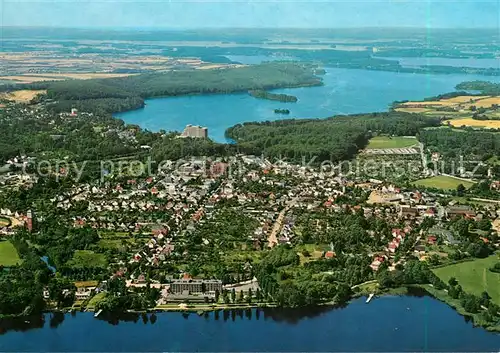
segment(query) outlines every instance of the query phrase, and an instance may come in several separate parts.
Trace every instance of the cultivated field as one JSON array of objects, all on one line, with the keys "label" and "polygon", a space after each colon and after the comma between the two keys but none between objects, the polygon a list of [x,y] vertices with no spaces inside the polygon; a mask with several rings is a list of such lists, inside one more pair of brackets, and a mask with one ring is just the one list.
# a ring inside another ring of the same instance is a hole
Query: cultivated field
[{"label": "cultivated field", "polygon": [[500,97],[484,96],[458,96],[456,97],[432,101],[414,101],[402,103],[396,107],[402,111],[408,111],[405,109],[418,108],[426,108],[430,109],[444,107],[454,108],[458,111],[459,110],[470,110],[470,105],[475,105],[477,108],[482,107],[489,108],[493,104],[500,104]]},{"label": "cultivated field", "polygon": [[484,259],[479,259],[434,269],[433,272],[445,282],[447,282],[451,277],[455,277],[464,290],[465,292],[480,295],[483,291],[487,291],[493,301],[500,305],[500,274],[489,271],[489,268],[500,261],[499,255],[494,255]]},{"label": "cultivated field", "polygon": [[[432,116],[437,116],[447,119],[442,122],[445,124],[449,124],[455,127],[468,126],[480,128],[500,128],[500,120],[495,120],[500,118],[500,109],[494,107],[494,105],[500,105],[500,96],[458,96],[452,98],[433,101],[417,101],[398,104],[394,109],[399,112],[416,113]],[[472,118],[474,111],[473,105],[476,109],[484,108],[485,112],[480,113],[493,120],[477,120]]]},{"label": "cultivated field", "polygon": [[456,189],[458,185],[462,184],[465,188],[469,188],[475,183],[471,182],[462,180],[447,176],[438,176],[417,180],[415,183],[416,186],[431,187],[447,190]]},{"label": "cultivated field", "polygon": [[496,96],[498,97],[490,97],[476,101],[474,104],[477,108],[489,108],[494,104],[500,105],[500,97]]},{"label": "cultivated field", "polygon": [[[216,69],[241,66],[246,65],[226,64],[213,64],[194,57],[170,57],[154,55],[129,55],[125,52],[99,56],[89,53],[76,55],[49,50],[44,51],[15,53],[0,53],[0,62],[2,62],[2,75],[0,79],[0,83],[28,83],[74,79],[112,78],[136,75],[142,72],[188,69]],[[100,47],[95,43],[86,43],[94,49]],[[102,50],[110,49],[103,45]],[[123,71],[117,73],[117,69]]]},{"label": "cultivated field", "polygon": [[468,126],[474,127],[491,128],[496,128],[494,129],[500,128],[500,120],[477,120],[470,118],[461,118],[457,119],[447,120],[446,122],[455,127]]},{"label": "cultivated field", "polygon": [[36,95],[40,94],[44,94],[47,92],[44,90],[17,90],[19,91],[15,91],[6,93],[2,93],[0,94],[0,98],[6,99],[20,103],[29,103]]},{"label": "cultivated field", "polygon": [[15,76],[2,76],[1,75],[0,80],[9,82],[10,83],[31,83],[49,81],[58,81],[63,80],[62,78],[56,79],[58,78],[52,78],[41,76],[21,75],[17,75]]},{"label": "cultivated field", "polygon": [[400,112],[417,113],[423,113],[427,112],[432,111],[430,108],[420,107],[406,107],[402,108],[396,108],[395,110]]},{"label": "cultivated field", "polygon": [[370,139],[367,149],[373,149],[404,148],[416,145],[418,141],[413,137],[399,137],[381,136],[377,136]]},{"label": "cultivated field", "polygon": [[8,241],[0,241],[0,265],[5,266],[12,266],[20,263],[22,261],[21,260],[13,244]]}]

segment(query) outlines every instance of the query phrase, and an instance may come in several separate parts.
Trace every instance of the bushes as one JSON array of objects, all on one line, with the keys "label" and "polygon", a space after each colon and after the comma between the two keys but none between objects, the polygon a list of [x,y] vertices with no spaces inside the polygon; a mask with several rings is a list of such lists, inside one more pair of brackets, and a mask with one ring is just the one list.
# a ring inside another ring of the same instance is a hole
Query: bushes
[{"label": "bushes", "polygon": [[491,272],[500,273],[500,262],[497,263],[492,267],[489,269]]}]

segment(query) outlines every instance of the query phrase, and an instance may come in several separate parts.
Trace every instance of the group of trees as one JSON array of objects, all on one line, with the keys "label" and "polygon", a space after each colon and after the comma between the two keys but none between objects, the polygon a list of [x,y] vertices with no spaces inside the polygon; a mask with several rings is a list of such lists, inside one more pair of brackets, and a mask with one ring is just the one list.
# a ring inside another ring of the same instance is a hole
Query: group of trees
[{"label": "group of trees", "polygon": [[[464,167],[471,170],[477,165],[477,161],[484,161],[491,157],[500,154],[500,134],[494,132],[480,131],[471,128],[467,129],[441,129],[422,129],[419,134],[419,139],[427,148],[433,152],[439,152],[446,160],[445,171],[449,173],[454,166],[455,172],[459,166],[460,156],[464,159]],[[451,163],[452,159],[457,162],[453,165]],[[471,160],[475,164],[468,164]]]},{"label": "group of trees", "polygon": [[286,115],[290,114],[290,110],[288,109],[274,109],[274,113],[278,114],[282,114]]},{"label": "group of trees", "polygon": [[[299,266],[299,257],[294,249],[282,245],[272,249],[257,267],[256,275],[263,292],[280,307],[298,307],[310,305],[332,300],[339,304],[345,303],[350,297],[352,293],[348,277],[340,278],[334,274],[326,274],[337,271],[356,271],[357,256],[354,260],[346,257],[332,260],[322,259],[308,263],[303,267]],[[370,271],[367,262],[363,265]]]},{"label": "group of trees", "polygon": [[455,278],[451,277],[445,287],[448,291],[448,294],[451,298],[460,300],[460,304],[467,313],[476,314],[482,311],[482,318],[488,323],[492,324],[497,323],[500,315],[500,306],[491,301],[491,297],[487,292],[483,292],[480,296],[464,292],[461,286]]},{"label": "group of trees", "polygon": [[117,277],[109,278],[107,285],[107,296],[97,304],[97,309],[101,309],[109,313],[121,313],[128,309],[141,310],[145,310],[155,306],[160,296],[160,290],[156,288],[152,288],[148,283],[145,288],[137,289],[134,291],[129,291],[127,287],[124,279]]},{"label": "group of trees", "polygon": [[10,239],[23,261],[19,264],[6,269],[0,268],[0,316],[23,315],[40,314],[46,307],[46,302],[44,298],[43,292],[46,287],[49,291],[49,299],[55,307],[60,307],[69,304],[73,302],[76,289],[72,281],[55,275],[41,259],[36,250],[27,243],[26,238],[26,232],[20,231]]},{"label": "group of trees", "polygon": [[[9,108],[0,110],[0,162],[21,155],[40,156],[46,159],[50,158],[61,159],[68,156],[75,160],[83,160],[103,158],[132,153],[137,147],[119,137],[118,131],[124,129],[123,122],[115,119],[98,116],[91,117],[82,117],[64,118],[42,107],[38,107],[31,112],[27,112],[22,106],[10,106]],[[107,133],[102,132],[103,128]]]},{"label": "group of trees", "polygon": [[14,315],[39,313],[45,308],[45,304],[43,296],[43,287],[49,283],[49,271],[45,264],[35,256],[29,255],[23,257],[23,261],[20,265],[9,268],[9,270],[0,270],[0,317],[3,315]]},{"label": "group of trees", "polygon": [[[313,212],[304,212],[298,217],[297,226],[300,230],[300,236],[297,237],[297,242],[305,244],[331,244],[336,253],[346,252],[347,253],[360,253],[366,250],[367,247],[381,247],[388,242],[384,239],[390,236],[392,225],[382,219],[374,218],[369,219],[365,218],[362,211],[354,213],[350,211],[332,213],[327,211],[317,211]],[[372,236],[368,234],[369,230]]]},{"label": "group of trees", "polygon": [[500,273],[500,262],[498,262],[489,269],[491,272]]},{"label": "group of trees", "polygon": [[475,91],[479,91],[483,95],[500,95],[500,84],[486,81],[467,81],[459,84],[456,87],[457,90]]},{"label": "group of trees", "polygon": [[490,233],[491,227],[491,222],[488,218],[480,221],[476,221],[472,219],[458,218],[451,221],[449,225],[450,229],[459,237],[461,241],[457,250],[449,256],[454,260],[459,260],[465,257],[465,253],[472,257],[479,258],[486,258],[494,252],[494,248],[480,239],[478,232],[485,232],[484,236],[491,238],[493,244],[497,237],[495,233]]},{"label": "group of trees", "polygon": [[431,118],[418,115],[394,112],[376,113],[366,115],[338,116],[327,119],[294,119],[269,122],[254,122],[235,125],[226,131],[226,135],[237,142],[237,147],[242,151],[248,150],[274,157],[282,157],[295,160],[301,160],[304,156],[307,161],[315,157],[317,162],[328,160],[335,161],[351,159],[359,150],[365,147],[373,133],[379,133],[403,136],[416,134],[421,128],[429,126],[438,126],[441,122],[436,118]]},{"label": "group of trees", "polygon": [[415,284],[431,284],[440,289],[444,289],[445,285],[430,269],[427,263],[416,260],[410,260],[404,265],[396,265],[396,271],[389,271],[387,262],[382,263],[377,273],[376,278],[382,288],[400,287],[401,286]]}]

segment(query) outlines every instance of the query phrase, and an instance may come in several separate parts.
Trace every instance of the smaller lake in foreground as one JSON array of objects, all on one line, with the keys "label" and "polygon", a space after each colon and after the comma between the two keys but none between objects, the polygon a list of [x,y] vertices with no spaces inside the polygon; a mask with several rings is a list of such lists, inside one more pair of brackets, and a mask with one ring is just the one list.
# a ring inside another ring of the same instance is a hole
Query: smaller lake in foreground
[{"label": "smaller lake in foreground", "polygon": [[47,351],[60,352],[158,352],[162,351],[249,352],[265,351],[278,352],[297,352],[301,351],[322,352],[330,351],[359,352],[401,352],[424,351],[449,352],[487,351],[498,352],[500,348],[500,334],[488,332],[481,328],[474,328],[472,324],[445,304],[430,297],[377,297],[367,305],[364,298],[357,299],[345,308],[318,307],[298,310],[271,309],[230,311],[221,311],[200,316],[194,313],[187,316],[180,313],[160,313],[155,316],[132,316],[126,321],[114,321],[110,323],[101,319],[95,319],[92,313],[62,314],[47,314],[37,328],[21,331],[7,330],[5,322],[0,321],[0,347],[0,351],[21,352]]},{"label": "smaller lake in foreground", "polygon": [[[363,113],[387,111],[390,104],[398,100],[420,100],[424,98],[453,91],[458,83],[471,80],[485,80],[500,82],[500,77],[459,74],[417,74],[351,69],[326,68],[326,74],[322,76],[324,81],[324,86],[283,89],[274,90],[275,93],[283,93],[296,96],[299,102],[294,103],[284,103],[254,98],[246,93],[229,94],[200,95],[147,99],[145,108],[114,115],[127,123],[135,124],[152,131],[158,131],[162,129],[169,131],[182,131],[187,124],[200,125],[208,127],[209,137],[218,142],[226,142],[224,135],[226,129],[238,123],[293,118],[325,118],[333,115]],[[274,109],[285,108],[291,110],[289,115],[274,114]]]}]

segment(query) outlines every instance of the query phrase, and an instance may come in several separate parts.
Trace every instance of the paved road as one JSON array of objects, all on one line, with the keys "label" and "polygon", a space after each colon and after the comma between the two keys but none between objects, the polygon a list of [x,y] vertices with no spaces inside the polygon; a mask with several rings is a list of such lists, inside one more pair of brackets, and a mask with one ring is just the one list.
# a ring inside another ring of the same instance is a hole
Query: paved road
[{"label": "paved road", "polygon": [[274,222],[273,228],[268,238],[268,245],[271,249],[272,248],[278,244],[278,240],[277,236],[281,230],[285,216],[287,211],[296,204],[300,196],[301,195],[297,196],[293,199],[289,201],[285,208],[282,210],[278,216],[278,218],[275,223]]}]

